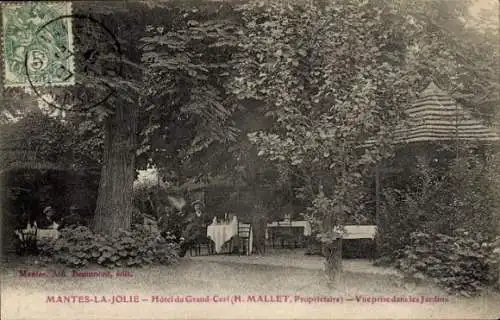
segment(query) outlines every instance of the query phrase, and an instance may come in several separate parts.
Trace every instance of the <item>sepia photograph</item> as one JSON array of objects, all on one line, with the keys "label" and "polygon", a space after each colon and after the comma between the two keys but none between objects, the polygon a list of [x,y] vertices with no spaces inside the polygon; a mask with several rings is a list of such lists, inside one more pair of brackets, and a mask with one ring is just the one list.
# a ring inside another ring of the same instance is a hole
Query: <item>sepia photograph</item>
[{"label": "sepia photograph", "polygon": [[105,1],[0,1],[0,290],[1,320],[106,319],[500,319],[500,83],[499,0],[145,0]]}]

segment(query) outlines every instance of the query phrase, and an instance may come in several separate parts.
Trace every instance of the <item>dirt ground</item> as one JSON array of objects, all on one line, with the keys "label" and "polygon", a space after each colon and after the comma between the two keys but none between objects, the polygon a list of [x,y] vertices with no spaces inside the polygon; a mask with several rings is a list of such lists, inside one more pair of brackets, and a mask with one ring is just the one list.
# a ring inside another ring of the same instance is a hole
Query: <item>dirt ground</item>
[{"label": "dirt ground", "polygon": [[[1,277],[2,319],[197,319],[254,319],[258,318],[273,319],[293,318],[298,319],[323,319],[341,318],[374,319],[401,318],[496,319],[500,313],[500,295],[492,293],[469,299],[448,296],[438,289],[426,284],[404,284],[389,272],[382,274],[366,273],[346,270],[334,289],[328,286],[323,272],[318,269],[298,267],[291,266],[295,258],[281,266],[262,263],[239,263],[226,258],[219,261],[187,257],[174,266],[156,266],[129,270],[128,276],[117,276],[114,269],[114,277],[77,277],[72,275],[72,270],[66,268],[64,277],[41,276],[37,277],[22,276],[20,272],[44,272],[48,275],[61,270],[50,266],[42,266],[29,262],[6,261],[2,264]],[[128,301],[119,303],[111,303],[112,296],[124,296],[131,300],[139,298],[139,302]],[[104,272],[108,270],[95,266],[79,270],[85,272],[93,271]],[[420,303],[415,300],[423,297],[446,301]],[[63,297],[76,296],[76,302],[62,301]],[[91,302],[79,302],[77,297],[90,297]],[[401,302],[412,297],[413,302]],[[301,259],[313,259],[302,255]],[[106,302],[99,301],[104,295]],[[393,302],[386,300],[393,298]]]}]

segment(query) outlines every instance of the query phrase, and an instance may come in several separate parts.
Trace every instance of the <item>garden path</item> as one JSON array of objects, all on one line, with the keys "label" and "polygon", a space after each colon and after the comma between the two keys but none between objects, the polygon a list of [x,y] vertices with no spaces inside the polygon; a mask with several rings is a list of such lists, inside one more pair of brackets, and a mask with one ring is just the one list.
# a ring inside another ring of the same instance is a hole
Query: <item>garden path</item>
[{"label": "garden path", "polygon": [[[224,263],[250,264],[259,265],[279,266],[315,270],[323,270],[324,262],[324,258],[320,256],[312,256],[304,254],[305,250],[296,249],[292,250],[286,249],[278,249],[274,250],[268,250],[265,255],[237,256],[239,255],[216,255],[189,257],[189,252],[187,257],[196,261],[206,261]],[[364,273],[378,275],[385,275],[398,277],[402,277],[399,271],[393,268],[389,268],[374,266],[370,260],[366,259],[344,259],[342,264],[344,272],[353,273]]]}]

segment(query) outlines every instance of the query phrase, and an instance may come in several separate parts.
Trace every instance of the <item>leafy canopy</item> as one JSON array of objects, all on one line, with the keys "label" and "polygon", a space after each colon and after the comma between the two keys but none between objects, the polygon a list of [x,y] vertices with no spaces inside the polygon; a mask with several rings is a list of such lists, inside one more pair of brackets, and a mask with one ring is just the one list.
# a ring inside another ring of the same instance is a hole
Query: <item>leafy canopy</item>
[{"label": "leafy canopy", "polygon": [[[245,25],[240,37],[244,51],[239,56],[238,75],[231,84],[233,92],[241,99],[259,99],[269,116],[273,118],[275,125],[270,129],[252,133],[248,137],[259,147],[259,155],[276,162],[290,166],[304,177],[301,190],[303,196],[313,202],[313,214],[318,220],[320,226],[330,230],[333,225],[343,224],[344,213],[356,215],[356,206],[362,193],[353,191],[358,190],[363,183],[363,177],[380,158],[387,155],[390,148],[388,141],[391,126],[398,120],[401,106],[412,98],[412,86],[419,80],[414,73],[406,68],[406,49],[413,29],[409,21],[402,17],[387,3],[344,1],[324,5],[319,2],[290,4],[279,1],[271,1],[264,3],[251,3],[241,7]],[[359,148],[366,139],[378,137],[377,147],[363,149]]]}]

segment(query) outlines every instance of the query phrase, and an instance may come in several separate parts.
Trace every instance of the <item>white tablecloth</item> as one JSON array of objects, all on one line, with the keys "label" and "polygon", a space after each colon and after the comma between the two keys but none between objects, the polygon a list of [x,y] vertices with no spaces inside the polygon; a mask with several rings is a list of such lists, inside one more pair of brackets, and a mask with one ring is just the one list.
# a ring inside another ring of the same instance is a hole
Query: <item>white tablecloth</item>
[{"label": "white tablecloth", "polygon": [[58,238],[60,233],[59,232],[58,230],[50,229],[38,229],[37,232],[37,238],[38,240],[43,239],[56,239]]},{"label": "white tablecloth", "polygon": [[[213,240],[215,244],[215,252],[220,253],[224,244],[230,240],[238,234],[238,221],[235,215],[232,220],[229,224],[221,224],[213,223],[207,227],[207,236]],[[249,255],[251,254],[253,246],[253,232],[251,228],[250,233],[248,246],[246,254]],[[242,226],[248,226],[248,224],[242,224]]]},{"label": "white tablecloth", "polygon": [[343,235],[342,239],[348,239],[346,240],[355,239],[374,239],[376,234],[377,229],[376,225],[348,225],[344,226],[344,232],[342,232],[337,228],[333,229],[342,235]]},{"label": "white tablecloth", "polygon": [[[58,238],[60,234],[59,230],[53,229],[37,229],[36,232],[37,241],[44,240],[54,240]],[[28,233],[34,232],[33,228],[32,230],[27,229],[23,229],[22,231],[24,235],[25,238]],[[22,240],[23,237],[17,230],[16,233],[21,240]]]},{"label": "white tablecloth", "polygon": [[[276,222],[268,223],[267,228],[289,227],[291,227],[300,228],[298,227],[304,228],[304,236],[310,236],[312,232],[310,223],[307,221],[291,221],[290,225],[282,226],[284,225],[278,225],[278,222],[274,221]],[[268,231],[266,228],[266,240],[268,237]],[[284,221],[283,224],[285,224]]]},{"label": "white tablecloth", "polygon": [[232,238],[238,233],[238,222],[235,216],[232,221],[228,224],[215,224],[213,223],[207,227],[207,236],[213,240],[215,244],[215,249],[216,253],[220,253],[223,245]]}]

